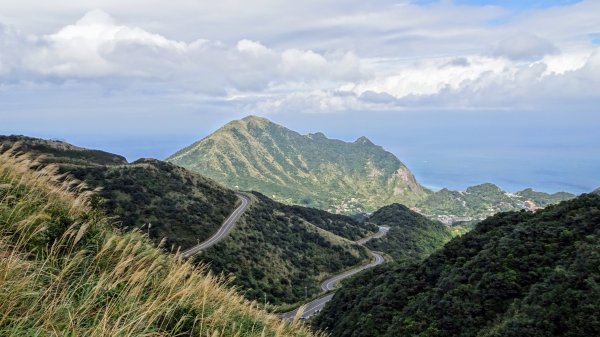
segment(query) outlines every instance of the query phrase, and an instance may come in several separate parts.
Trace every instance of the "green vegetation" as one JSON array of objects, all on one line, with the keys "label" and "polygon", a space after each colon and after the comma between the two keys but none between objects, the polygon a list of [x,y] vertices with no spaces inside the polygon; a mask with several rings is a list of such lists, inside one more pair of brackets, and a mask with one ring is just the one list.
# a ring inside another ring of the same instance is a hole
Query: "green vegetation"
[{"label": "green vegetation", "polygon": [[207,239],[220,228],[221,224],[236,206],[237,198],[233,192],[208,179],[171,164],[151,159],[143,159],[126,166],[82,167],[70,169],[69,173],[94,188],[100,188],[98,194],[102,199],[100,206],[106,213],[118,217],[120,227],[131,229],[136,228],[148,233],[155,242],[165,241],[165,247],[171,249],[188,248]]},{"label": "green vegetation", "polygon": [[384,252],[392,257],[395,261],[410,262],[418,261],[428,256],[436,250],[440,248],[454,236],[458,234],[454,232],[458,228],[451,228],[439,222],[430,220],[400,204],[394,204],[382,208],[370,216],[368,221],[381,226],[385,226],[390,228],[387,235],[378,239],[373,239],[367,242],[366,246],[372,250],[377,251]]},{"label": "green vegetation", "polygon": [[559,203],[559,202],[571,199],[576,197],[572,194],[564,192],[560,192],[552,194],[541,192],[537,192],[530,188],[520,191],[515,194],[523,199],[531,201],[537,206],[543,208],[549,205]]},{"label": "green vegetation", "polygon": [[352,242],[377,231],[377,227],[369,224],[360,224],[346,216],[334,215],[319,210],[277,203],[258,193],[254,193],[252,205],[234,228],[227,239],[212,247],[197,257],[198,261],[208,262],[213,271],[236,275],[233,283],[247,290],[246,296],[257,301],[266,301],[276,305],[297,303],[320,292],[319,282],[323,279],[366,261],[370,258],[367,249]]},{"label": "green vegetation", "polygon": [[[150,159],[142,159],[130,164],[117,159],[122,157],[98,151],[82,149],[62,142],[42,140],[24,137],[4,137],[0,143],[0,153],[15,147],[18,151],[36,156],[42,155],[43,163],[58,163],[61,171],[84,182],[91,189],[97,190],[92,199],[93,204],[115,219],[116,226],[125,230],[137,229],[146,234],[156,243],[160,242],[165,250],[174,251],[179,246],[187,248],[211,236],[236,206],[237,199],[234,193],[211,180],[172,164]],[[265,297],[272,304],[295,303],[320,291],[318,284],[320,279],[365,261],[369,256],[364,248],[351,242],[377,231],[376,226],[357,222],[347,217],[313,209],[276,203],[264,196],[256,194],[252,205],[235,227],[229,237],[197,258],[198,263],[208,263],[213,272],[235,276],[233,283],[249,298],[264,302]]]},{"label": "green vegetation", "polygon": [[168,161],[205,175],[222,183],[231,188],[258,191],[281,202],[309,206],[345,214],[373,211],[382,206],[396,202],[408,205],[413,205],[424,198],[429,192],[419,185],[406,166],[393,155],[363,137],[352,143],[329,139],[321,133],[302,135],[262,118],[252,116],[231,122],[211,135],[171,156]]},{"label": "green vegetation", "polygon": [[36,158],[42,163],[59,164],[64,167],[89,166],[126,165],[127,161],[124,157],[102,151],[82,148],[57,140],[46,140],[22,136],[0,136],[0,154],[10,150]]},{"label": "green vegetation", "polygon": [[123,229],[139,229],[145,231],[156,243],[166,240],[165,247],[169,249],[187,248],[210,237],[221,225],[224,220],[235,207],[237,199],[234,193],[211,180],[171,164],[151,159],[141,159],[129,165],[123,157],[105,152],[80,148],[60,141],[50,141],[20,136],[0,137],[0,153],[10,150],[40,158],[42,163],[58,165],[61,173],[66,173],[85,183],[91,189],[97,190],[98,198],[93,198],[92,202],[97,203],[105,213],[116,218],[118,226]]},{"label": "green vegetation", "polygon": [[258,309],[259,304],[249,302],[204,268],[195,266],[159,249],[137,230],[122,234],[111,227],[110,221],[88,203],[89,193],[75,181],[56,176],[57,171],[47,166],[43,168],[22,158],[16,159],[5,153],[0,159],[0,335],[5,336],[272,336],[314,336],[298,324],[285,324],[276,318]]},{"label": "green vegetation", "polygon": [[551,336],[600,336],[600,269],[600,196],[588,194],[533,213],[525,211],[498,214],[479,223],[474,230],[449,242],[442,250],[435,253],[421,263],[409,265],[389,264],[357,276],[341,289],[315,322],[316,327],[330,329],[333,336],[482,336],[490,337]]},{"label": "green vegetation", "polygon": [[503,212],[524,209],[534,210],[566,200],[576,197],[571,194],[563,192],[556,193],[551,195],[543,192],[537,192],[531,189],[527,189],[513,194],[505,192],[495,185],[490,183],[478,185],[470,187],[465,191],[452,191],[447,189],[443,189],[432,194],[427,198],[416,205],[415,209],[431,218],[436,219],[448,224],[459,222],[475,222],[486,218],[499,212]]},{"label": "green vegetation", "polygon": [[489,183],[471,187],[464,191],[453,191],[446,189],[433,193],[420,185],[407,167],[392,154],[363,137],[352,143],[329,139],[322,133],[302,135],[262,118],[250,116],[243,119],[229,123],[211,135],[174,154],[168,161],[216,180],[231,188],[258,191],[281,202],[319,208],[335,213],[351,214],[372,212],[381,207],[394,203],[404,204],[433,219],[449,224],[459,222],[474,223],[499,212],[526,209],[532,210],[573,198],[569,193],[548,194],[527,189],[512,195]]}]

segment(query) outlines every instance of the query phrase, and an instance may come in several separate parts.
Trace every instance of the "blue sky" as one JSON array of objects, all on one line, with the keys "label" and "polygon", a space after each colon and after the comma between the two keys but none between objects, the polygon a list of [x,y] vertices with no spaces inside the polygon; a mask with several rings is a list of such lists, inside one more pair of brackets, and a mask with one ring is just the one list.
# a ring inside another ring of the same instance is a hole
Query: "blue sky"
[{"label": "blue sky", "polygon": [[[457,0],[453,3],[464,5],[475,6],[484,6],[489,5],[502,7],[506,8],[519,10],[528,9],[547,8],[557,6],[562,6],[569,5],[581,2],[580,0],[538,0],[534,1],[526,0]],[[417,1],[417,3],[432,3],[436,1]]]},{"label": "blue sky", "polygon": [[252,114],[261,115],[305,133],[322,131],[331,136],[349,141],[364,135],[398,155],[426,186],[461,188],[488,180],[512,191],[531,186],[539,190],[584,192],[600,185],[599,131],[600,81],[600,1],[385,1],[333,0],[326,1],[232,0],[213,2],[185,0],[170,1],[64,0],[41,2],[24,0],[0,3],[0,133],[64,139],[79,145],[125,154],[131,161],[139,157],[164,157],[210,133],[229,120]]}]

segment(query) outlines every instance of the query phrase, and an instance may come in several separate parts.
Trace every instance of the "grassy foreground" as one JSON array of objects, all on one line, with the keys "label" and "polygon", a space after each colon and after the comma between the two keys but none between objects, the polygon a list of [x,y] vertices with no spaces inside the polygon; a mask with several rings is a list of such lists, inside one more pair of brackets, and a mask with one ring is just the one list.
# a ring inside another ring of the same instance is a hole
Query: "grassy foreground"
[{"label": "grassy foreground", "polygon": [[39,165],[25,158],[15,158],[6,153],[0,156],[0,335],[5,336],[272,336],[315,336],[298,323],[286,324],[259,309],[257,304],[249,302],[227,285],[228,281],[158,249],[140,232],[121,233],[113,229],[111,220],[88,205],[89,194],[77,181],[56,175],[56,169],[49,166],[32,170]]}]

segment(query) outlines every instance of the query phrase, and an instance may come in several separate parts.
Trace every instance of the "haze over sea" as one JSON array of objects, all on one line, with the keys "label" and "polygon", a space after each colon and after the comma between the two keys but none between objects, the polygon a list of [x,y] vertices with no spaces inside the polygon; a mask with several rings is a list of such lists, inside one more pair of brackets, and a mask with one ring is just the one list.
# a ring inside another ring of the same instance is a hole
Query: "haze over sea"
[{"label": "haze over sea", "polygon": [[[280,114],[266,117],[302,134],[323,132],[329,137],[351,142],[361,136],[366,136],[374,143],[393,153],[411,169],[421,183],[432,189],[447,188],[461,190],[478,183],[491,182],[512,193],[528,187],[547,192],[567,191],[574,193],[586,193],[600,186],[600,118],[595,114],[580,112],[561,113],[504,111],[468,112],[436,112],[422,111],[418,113],[393,113],[359,112],[340,114]],[[179,149],[206,136],[231,120],[244,117],[238,114],[210,114],[211,118],[191,117],[180,122],[168,121],[163,129],[152,127],[132,127],[133,132],[117,132],[99,129],[95,134],[86,134],[57,125],[57,132],[40,131],[34,128],[22,130],[26,134],[46,138],[61,138],[78,145],[101,149],[125,155],[130,161],[143,157],[165,158]],[[118,130],[126,128],[127,124],[116,123],[114,128]]]}]

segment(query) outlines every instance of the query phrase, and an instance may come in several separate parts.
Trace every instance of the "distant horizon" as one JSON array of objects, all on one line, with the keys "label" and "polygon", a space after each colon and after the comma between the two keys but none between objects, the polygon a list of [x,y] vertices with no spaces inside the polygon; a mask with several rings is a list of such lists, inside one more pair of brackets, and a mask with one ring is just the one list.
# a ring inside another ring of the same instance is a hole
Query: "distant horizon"
[{"label": "distant horizon", "polygon": [[[266,118],[273,122],[303,135],[313,134],[320,132],[330,139],[336,139],[348,142],[352,142],[361,137],[366,137],[376,145],[382,146],[385,150],[393,154],[410,169],[420,184],[429,189],[436,191],[446,188],[453,190],[464,191],[469,187],[491,182],[507,192],[514,193],[531,187],[536,191],[548,193],[567,192],[575,194],[588,193],[599,187],[592,185],[588,188],[581,186],[570,186],[568,181],[553,181],[544,185],[528,179],[526,175],[522,178],[498,175],[489,176],[484,167],[489,164],[489,158],[481,158],[478,164],[465,171],[465,166],[457,166],[450,162],[445,162],[443,158],[438,158],[434,151],[411,151],[410,147],[387,142],[383,145],[377,135],[366,132],[361,133],[359,128],[348,130],[344,133],[334,132],[327,132],[332,130],[304,127],[300,130],[292,128],[284,122],[273,120],[267,116],[249,114],[244,116],[239,116],[211,126],[201,135],[187,135],[187,137],[176,137],[175,141],[169,139],[161,143],[152,143],[151,149],[131,147],[127,146],[127,140],[121,143],[109,142],[105,140],[87,141],[83,138],[63,136],[56,134],[48,135],[23,134],[23,136],[64,141],[73,145],[90,149],[100,150],[123,156],[130,162],[143,158],[152,158],[163,160],[185,147],[208,136],[229,122],[253,115]],[[476,156],[469,162],[477,164],[478,160]],[[329,126],[325,122],[322,126]]]}]

